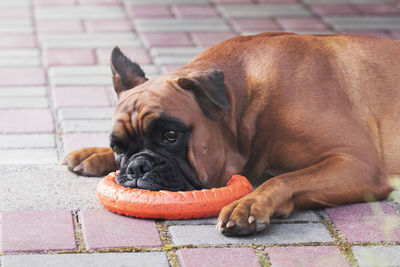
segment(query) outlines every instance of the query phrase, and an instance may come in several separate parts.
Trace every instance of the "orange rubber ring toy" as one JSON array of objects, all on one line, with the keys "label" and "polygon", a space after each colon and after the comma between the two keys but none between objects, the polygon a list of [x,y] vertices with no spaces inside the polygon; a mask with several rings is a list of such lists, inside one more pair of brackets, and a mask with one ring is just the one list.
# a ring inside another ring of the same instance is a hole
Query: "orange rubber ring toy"
[{"label": "orange rubber ring toy", "polygon": [[97,195],[99,200],[104,207],[110,211],[132,217],[144,218],[173,219],[196,219],[201,218],[216,217],[224,206],[236,200],[253,191],[253,187],[245,177],[240,175],[233,175],[230,179],[225,187],[199,190],[189,191],[181,191],[175,192],[162,190],[160,191],[153,191],[133,188],[129,188],[116,184],[115,179],[117,172],[113,172],[106,176],[97,186]]}]

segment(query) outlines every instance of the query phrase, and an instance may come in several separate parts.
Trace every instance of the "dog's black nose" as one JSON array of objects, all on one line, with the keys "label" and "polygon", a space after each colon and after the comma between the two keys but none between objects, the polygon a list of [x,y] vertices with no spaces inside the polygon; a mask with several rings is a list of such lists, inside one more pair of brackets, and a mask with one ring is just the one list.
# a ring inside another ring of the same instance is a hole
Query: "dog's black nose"
[{"label": "dog's black nose", "polygon": [[135,179],[142,179],[145,175],[145,174],[149,172],[154,168],[155,164],[152,160],[144,156],[140,156],[135,158],[134,158],[129,165],[127,169],[127,173],[134,176]]}]

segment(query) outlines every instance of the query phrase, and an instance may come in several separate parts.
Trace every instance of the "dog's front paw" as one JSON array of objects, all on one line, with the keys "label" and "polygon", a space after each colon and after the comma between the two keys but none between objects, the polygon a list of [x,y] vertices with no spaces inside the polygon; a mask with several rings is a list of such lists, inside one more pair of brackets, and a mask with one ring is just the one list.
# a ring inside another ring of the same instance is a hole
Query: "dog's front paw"
[{"label": "dog's front paw", "polygon": [[247,196],[232,203],[224,207],[220,213],[217,224],[217,230],[227,236],[248,235],[256,233],[265,229],[270,220],[270,217],[273,213],[273,211],[262,197],[263,196],[257,196],[252,193]]},{"label": "dog's front paw", "polygon": [[75,173],[86,176],[101,176],[110,172],[117,170],[117,165],[116,167],[113,151],[109,148],[92,147],[94,148],[83,148],[69,153],[60,164],[67,165],[69,170]]}]

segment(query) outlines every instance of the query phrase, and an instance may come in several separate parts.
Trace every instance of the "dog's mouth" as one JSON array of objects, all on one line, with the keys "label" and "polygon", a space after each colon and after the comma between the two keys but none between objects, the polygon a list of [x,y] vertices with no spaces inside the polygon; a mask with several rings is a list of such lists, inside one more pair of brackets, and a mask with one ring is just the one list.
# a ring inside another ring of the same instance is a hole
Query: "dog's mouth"
[{"label": "dog's mouth", "polygon": [[116,183],[126,187],[144,189],[155,191],[161,190],[176,191],[185,191],[202,189],[206,187],[197,179],[196,174],[186,162],[180,159],[166,157],[147,150],[130,156],[125,162],[120,165],[120,171],[116,178]]}]

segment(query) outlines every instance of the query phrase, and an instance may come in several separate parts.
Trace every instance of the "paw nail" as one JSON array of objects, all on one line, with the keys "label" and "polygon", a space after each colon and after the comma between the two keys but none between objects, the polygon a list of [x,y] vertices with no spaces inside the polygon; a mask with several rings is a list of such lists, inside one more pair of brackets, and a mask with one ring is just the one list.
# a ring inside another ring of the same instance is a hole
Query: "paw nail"
[{"label": "paw nail", "polygon": [[249,224],[253,224],[255,220],[256,220],[254,216],[250,215],[252,216],[249,216],[248,221]]},{"label": "paw nail", "polygon": [[83,166],[84,165],[80,164],[74,168],[73,171],[75,172],[79,172],[83,170]]},{"label": "paw nail", "polygon": [[226,224],[226,228],[231,228],[235,226],[235,222],[231,221],[230,221]]}]

